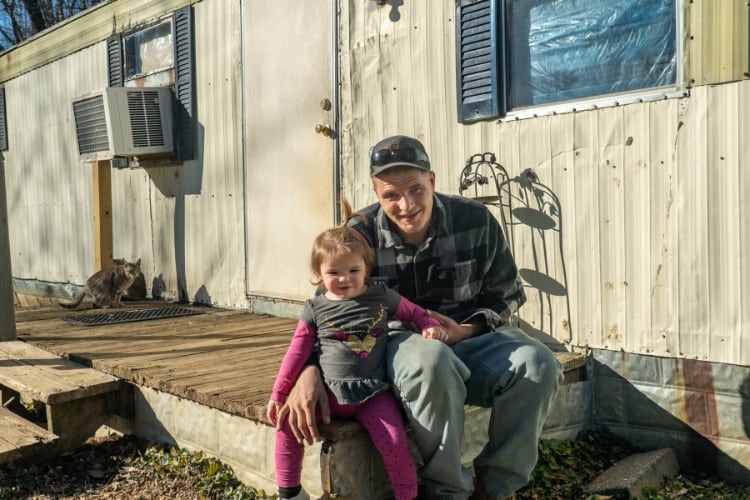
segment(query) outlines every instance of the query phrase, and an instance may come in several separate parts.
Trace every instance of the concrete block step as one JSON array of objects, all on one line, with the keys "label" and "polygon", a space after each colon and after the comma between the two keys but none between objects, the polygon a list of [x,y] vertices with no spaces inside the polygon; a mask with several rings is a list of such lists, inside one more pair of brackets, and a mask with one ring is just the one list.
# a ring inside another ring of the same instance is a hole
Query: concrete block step
[{"label": "concrete block step", "polygon": [[17,415],[4,407],[0,406],[0,463],[4,463],[22,460],[33,457],[38,458],[46,449],[50,449],[59,439],[56,435]]},{"label": "concrete block step", "polygon": [[665,448],[632,455],[621,460],[605,471],[587,486],[587,492],[593,495],[614,495],[627,492],[630,498],[636,498],[640,496],[644,488],[650,488],[659,489],[663,486],[665,479],[675,477],[679,472],[679,466],[674,451],[670,448]]}]

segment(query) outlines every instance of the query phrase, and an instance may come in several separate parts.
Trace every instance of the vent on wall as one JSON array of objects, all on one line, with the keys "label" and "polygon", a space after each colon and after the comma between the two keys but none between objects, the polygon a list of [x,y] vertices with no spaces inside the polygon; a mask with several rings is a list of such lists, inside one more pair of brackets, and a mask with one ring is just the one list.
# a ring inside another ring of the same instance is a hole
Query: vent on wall
[{"label": "vent on wall", "polygon": [[174,96],[168,87],[109,87],[79,97],[73,100],[73,110],[78,148],[81,161],[94,161],[104,159],[111,159],[117,156],[144,156],[170,154],[174,151],[173,129],[172,125]]}]

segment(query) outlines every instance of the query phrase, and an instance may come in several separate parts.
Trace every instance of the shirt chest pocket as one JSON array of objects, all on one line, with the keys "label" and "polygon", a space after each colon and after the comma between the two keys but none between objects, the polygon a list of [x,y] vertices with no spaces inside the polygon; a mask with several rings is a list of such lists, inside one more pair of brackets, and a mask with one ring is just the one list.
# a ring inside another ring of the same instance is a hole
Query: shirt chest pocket
[{"label": "shirt chest pocket", "polygon": [[428,281],[432,289],[432,295],[461,302],[469,300],[478,294],[481,284],[481,280],[475,280],[477,262],[473,259],[471,260],[458,262],[450,266],[441,266],[431,268],[429,274]]}]

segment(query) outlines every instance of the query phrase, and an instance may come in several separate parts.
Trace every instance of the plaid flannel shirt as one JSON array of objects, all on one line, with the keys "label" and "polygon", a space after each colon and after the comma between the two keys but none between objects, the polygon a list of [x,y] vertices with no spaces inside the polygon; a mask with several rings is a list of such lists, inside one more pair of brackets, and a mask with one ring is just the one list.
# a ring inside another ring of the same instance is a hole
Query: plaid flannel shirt
[{"label": "plaid flannel shirt", "polygon": [[404,243],[378,203],[371,205],[360,211],[367,219],[366,224],[357,218],[350,223],[368,239],[375,253],[376,262],[372,277],[373,282],[385,284],[422,307],[440,312],[461,323],[482,315],[490,331],[509,323],[511,315],[525,302],[526,298],[518,276],[518,270],[498,221],[485,206],[473,200],[457,196],[435,193],[432,222],[425,241],[418,247]]}]

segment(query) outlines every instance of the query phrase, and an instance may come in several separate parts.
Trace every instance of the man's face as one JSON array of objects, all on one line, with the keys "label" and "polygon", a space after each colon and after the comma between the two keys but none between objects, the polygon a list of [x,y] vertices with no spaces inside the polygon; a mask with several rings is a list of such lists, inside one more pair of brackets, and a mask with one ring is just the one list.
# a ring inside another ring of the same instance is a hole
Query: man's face
[{"label": "man's face", "polygon": [[414,168],[393,168],[373,178],[373,184],[375,193],[388,218],[394,223],[399,233],[406,242],[417,246],[425,240],[430,223],[434,204],[433,195],[435,191],[435,177],[434,172],[427,172]]}]

